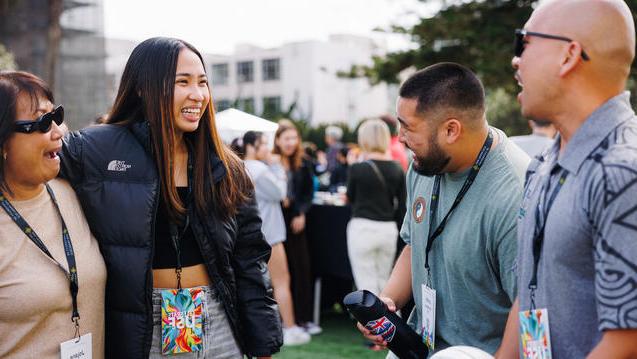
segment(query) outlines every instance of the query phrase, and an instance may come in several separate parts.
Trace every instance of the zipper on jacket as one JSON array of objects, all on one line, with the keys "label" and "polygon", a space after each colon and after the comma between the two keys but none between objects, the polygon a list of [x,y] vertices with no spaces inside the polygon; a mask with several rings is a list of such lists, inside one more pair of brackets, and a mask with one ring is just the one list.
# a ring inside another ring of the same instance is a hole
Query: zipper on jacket
[{"label": "zipper on jacket", "polygon": [[153,345],[152,340],[152,333],[154,324],[153,321],[153,308],[152,299],[153,285],[152,264],[154,260],[155,248],[155,231],[156,219],[159,203],[159,199],[161,194],[158,182],[156,182],[155,186],[157,194],[154,199],[153,204],[153,212],[151,224],[151,245],[150,268],[148,272],[146,283],[146,293],[147,301],[146,305],[149,313],[150,322],[151,326],[150,332],[147,331],[146,335],[151,337],[143,342],[145,346],[147,342],[151,342],[147,352],[144,347],[144,353],[148,354]]}]

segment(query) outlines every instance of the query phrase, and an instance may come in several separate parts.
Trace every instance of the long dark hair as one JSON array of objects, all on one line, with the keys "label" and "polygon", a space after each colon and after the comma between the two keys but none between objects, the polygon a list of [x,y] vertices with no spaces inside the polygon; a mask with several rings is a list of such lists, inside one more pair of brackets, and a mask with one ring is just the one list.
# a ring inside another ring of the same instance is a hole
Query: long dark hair
[{"label": "long dark hair", "polygon": [[[182,40],[170,38],[156,37],[144,41],[134,49],[125,67],[117,95],[107,123],[127,125],[134,122],[147,121],[150,127],[151,143],[160,179],[162,197],[169,215],[177,220],[183,218],[186,210],[178,195],[173,174],[173,166],[176,149],[173,107],[175,79],[178,57],[181,50],[186,49],[196,54],[204,65],[202,56],[193,46]],[[183,135],[192,157],[193,167],[193,198],[196,208],[201,215],[205,215],[212,209],[221,217],[226,219],[235,215],[239,205],[247,200],[247,195],[252,189],[251,183],[244,171],[241,161],[221,141],[216,129],[212,97],[201,118],[198,128],[194,132]],[[215,154],[222,161],[227,173],[218,185],[213,184],[213,171],[211,159]]]},{"label": "long dark hair", "polygon": [[[53,94],[48,85],[40,78],[30,73],[21,71],[0,71],[0,148],[2,148],[7,140],[13,135],[17,112],[17,103],[20,95],[24,95],[30,98],[32,108],[36,110],[39,98],[42,97],[54,104],[54,99]],[[7,193],[11,194],[11,190],[8,186],[5,180],[4,167],[4,152],[0,156],[0,190]]]},{"label": "long dark hair", "polygon": [[262,141],[263,137],[263,133],[255,131],[247,131],[241,138],[237,138],[232,142],[231,147],[232,149],[240,158],[245,160],[247,149],[248,145],[252,146],[256,148],[258,144]]}]

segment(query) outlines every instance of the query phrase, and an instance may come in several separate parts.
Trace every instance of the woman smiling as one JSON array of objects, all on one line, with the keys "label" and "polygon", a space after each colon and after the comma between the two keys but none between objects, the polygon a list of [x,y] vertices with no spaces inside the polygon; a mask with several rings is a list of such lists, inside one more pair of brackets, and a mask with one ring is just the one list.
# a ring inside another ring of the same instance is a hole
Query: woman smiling
[{"label": "woman smiling", "polygon": [[221,143],[215,127],[210,91],[201,55],[192,45],[180,40],[168,38],[152,38],[143,42],[134,49],[126,65],[116,99],[106,125],[94,126],[65,137],[62,153],[62,175],[72,182],[90,219],[90,224],[100,243],[108,271],[106,310],[106,356],[120,358],[152,358],[175,354],[182,358],[240,358],[244,355],[268,357],[281,347],[282,336],[276,303],[272,297],[267,266],[270,248],[263,237],[252,185],[239,159]]},{"label": "woman smiling", "polygon": [[0,72],[0,145],[2,149],[0,162],[0,266],[0,358],[58,358],[77,340],[85,352],[92,351],[93,358],[102,358],[104,354],[104,295],[106,271],[96,240],[92,236],[75,194],[67,183],[56,178],[60,168],[59,152],[62,144],[62,131],[60,127],[64,119],[63,106],[54,107],[52,93],[41,79],[24,72]]}]

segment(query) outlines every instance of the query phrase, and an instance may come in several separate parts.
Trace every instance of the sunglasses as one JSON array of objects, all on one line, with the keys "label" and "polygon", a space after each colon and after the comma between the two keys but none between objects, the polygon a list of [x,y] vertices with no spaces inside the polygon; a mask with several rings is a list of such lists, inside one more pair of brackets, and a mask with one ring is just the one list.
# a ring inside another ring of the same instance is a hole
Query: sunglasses
[{"label": "sunglasses", "polygon": [[[570,42],[575,41],[566,37],[547,34],[535,32],[531,32],[521,29],[515,29],[514,55],[520,58],[525,48],[526,41],[524,40],[525,36],[533,36],[548,39]],[[581,56],[583,60],[588,61],[590,58],[582,48]]]},{"label": "sunglasses", "polygon": [[15,126],[14,130],[17,132],[26,133],[32,133],[36,131],[46,133],[50,131],[53,122],[55,122],[58,126],[62,124],[64,120],[64,109],[62,105],[59,105],[51,111],[41,116],[35,120],[19,120],[15,122]]}]

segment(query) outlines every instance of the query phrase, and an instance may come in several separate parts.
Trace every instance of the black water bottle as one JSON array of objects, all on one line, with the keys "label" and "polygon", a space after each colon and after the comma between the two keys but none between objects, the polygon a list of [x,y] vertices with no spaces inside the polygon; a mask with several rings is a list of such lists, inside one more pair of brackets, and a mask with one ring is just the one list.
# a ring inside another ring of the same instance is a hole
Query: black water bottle
[{"label": "black water bottle", "polygon": [[419,359],[426,358],[429,351],[419,335],[407,325],[405,321],[396,314],[390,311],[385,303],[372,293],[366,290],[361,290],[350,293],[344,297],[343,302],[347,309],[355,318],[359,322],[374,334],[382,336],[387,343],[388,348],[397,356],[401,359]]}]

